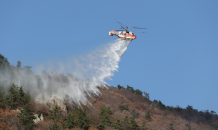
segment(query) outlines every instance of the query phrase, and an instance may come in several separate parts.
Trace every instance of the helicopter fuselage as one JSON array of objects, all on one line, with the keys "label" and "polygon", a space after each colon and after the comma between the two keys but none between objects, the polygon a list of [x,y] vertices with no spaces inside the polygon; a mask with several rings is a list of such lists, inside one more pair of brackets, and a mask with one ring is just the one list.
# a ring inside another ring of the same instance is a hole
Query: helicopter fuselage
[{"label": "helicopter fuselage", "polygon": [[132,41],[132,40],[136,39],[136,37],[134,33],[129,31],[119,31],[117,32],[114,30],[110,31],[109,32],[110,37],[111,36],[115,35],[119,37],[120,39],[124,40],[128,40]]}]

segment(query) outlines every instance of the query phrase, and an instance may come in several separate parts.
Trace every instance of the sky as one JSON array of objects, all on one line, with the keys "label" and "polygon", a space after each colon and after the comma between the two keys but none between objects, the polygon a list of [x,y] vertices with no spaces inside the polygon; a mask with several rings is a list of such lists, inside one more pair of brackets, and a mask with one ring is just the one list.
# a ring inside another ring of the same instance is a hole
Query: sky
[{"label": "sky", "polygon": [[112,86],[116,86],[119,84],[125,87],[128,85],[149,93],[151,100],[161,100],[165,105],[186,108],[189,104],[200,111],[211,110],[218,112],[218,105],[216,101],[218,98],[218,35],[218,7],[217,9],[218,1],[214,0],[207,1],[201,0],[195,0],[191,1],[185,0],[180,1],[170,0],[163,1],[159,0],[154,1],[148,0],[139,0],[135,1],[129,0],[116,0],[104,1],[100,0],[92,1],[88,0],[80,1],[72,1],[68,0],[62,1],[53,0],[41,1],[30,1],[26,0],[14,1],[0,1],[0,53],[6,57],[12,65],[16,66],[18,60],[21,60],[23,66],[30,66],[34,67],[52,60],[62,60],[89,52],[100,46],[112,42],[118,38],[107,35],[109,31],[119,29],[118,21],[128,26],[141,27],[148,28],[145,30],[139,30],[133,29],[130,31],[146,31],[146,33],[135,33],[137,38],[130,43],[127,50],[120,60],[118,72],[115,72],[112,80],[106,81]]}]

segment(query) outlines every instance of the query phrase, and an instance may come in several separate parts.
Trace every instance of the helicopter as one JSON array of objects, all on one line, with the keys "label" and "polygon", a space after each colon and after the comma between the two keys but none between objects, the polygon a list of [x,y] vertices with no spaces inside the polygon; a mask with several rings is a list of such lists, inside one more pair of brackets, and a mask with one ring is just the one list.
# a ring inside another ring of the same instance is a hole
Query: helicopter
[{"label": "helicopter", "polygon": [[[134,32],[136,31],[129,31],[128,28],[143,29],[148,29],[146,28],[133,27],[129,27],[117,21],[115,21],[121,25],[118,25],[122,28],[119,28],[124,30],[115,30],[109,31],[109,35],[111,36],[115,35],[119,37],[120,39],[124,40],[128,40],[132,41],[132,40],[136,39],[136,35],[132,32]],[[147,33],[145,32],[139,32],[142,33]],[[116,32],[117,31],[119,32]]]}]

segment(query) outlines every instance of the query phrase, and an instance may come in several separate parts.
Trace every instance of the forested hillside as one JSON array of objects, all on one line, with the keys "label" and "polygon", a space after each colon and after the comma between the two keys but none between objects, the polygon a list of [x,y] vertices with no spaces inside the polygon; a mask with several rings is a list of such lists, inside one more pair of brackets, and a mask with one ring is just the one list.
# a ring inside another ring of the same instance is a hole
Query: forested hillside
[{"label": "forested hillside", "polygon": [[218,115],[213,111],[199,111],[188,105],[186,108],[167,106],[163,104],[160,100],[151,101],[149,98],[149,93],[134,88],[130,86],[125,87],[118,85],[117,87],[107,86],[107,88],[101,86],[97,86],[101,93],[100,97],[93,95],[92,98],[88,98],[88,101],[92,104],[79,106],[69,100],[67,96],[64,100],[59,101],[54,98],[54,102],[44,103],[37,102],[34,95],[32,95],[22,87],[12,82],[8,85],[8,79],[1,74],[12,73],[15,79],[19,75],[19,71],[24,71],[33,75],[33,73],[30,66],[26,66],[22,67],[22,63],[18,60],[16,67],[10,64],[4,56],[0,54],[0,129],[5,130],[33,130],[42,130],[46,129],[55,130],[67,129],[102,130],[106,129],[109,130],[183,130],[216,130],[218,127]]}]

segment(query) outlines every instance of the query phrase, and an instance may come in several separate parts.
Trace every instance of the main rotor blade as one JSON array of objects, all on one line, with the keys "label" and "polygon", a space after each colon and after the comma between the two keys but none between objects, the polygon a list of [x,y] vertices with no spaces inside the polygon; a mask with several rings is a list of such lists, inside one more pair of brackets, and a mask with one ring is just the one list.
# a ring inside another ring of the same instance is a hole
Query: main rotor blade
[{"label": "main rotor blade", "polygon": [[143,32],[131,31],[134,32],[141,33],[145,33],[147,32]]},{"label": "main rotor blade", "polygon": [[114,30],[117,31],[126,31],[124,30]]},{"label": "main rotor blade", "polygon": [[146,29],[148,28],[144,28],[134,27],[129,27],[127,28],[131,28],[142,29]]},{"label": "main rotor blade", "polygon": [[125,30],[127,30],[125,28],[120,25],[119,26]]},{"label": "main rotor blade", "polygon": [[122,25],[127,27],[127,26],[117,21],[116,22]]}]

